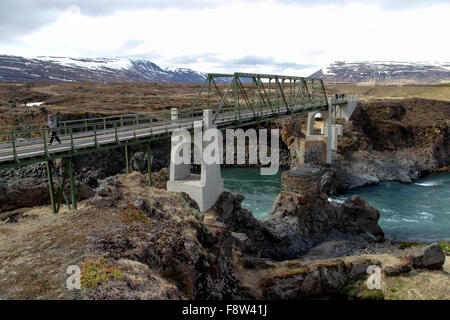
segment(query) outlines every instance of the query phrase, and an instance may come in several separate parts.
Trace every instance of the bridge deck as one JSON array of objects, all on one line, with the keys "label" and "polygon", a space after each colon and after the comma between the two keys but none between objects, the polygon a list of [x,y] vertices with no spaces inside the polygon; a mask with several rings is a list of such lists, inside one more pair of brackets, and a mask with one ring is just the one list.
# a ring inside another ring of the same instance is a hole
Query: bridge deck
[{"label": "bridge deck", "polygon": [[[182,128],[189,129],[193,128],[194,121],[202,120],[201,116],[185,118],[170,120],[132,125],[116,128],[111,128],[75,133],[71,135],[65,134],[60,135],[61,144],[48,145],[48,135],[44,144],[44,138],[31,138],[20,141],[11,142],[0,144],[0,168],[22,166],[27,164],[68,157],[80,154],[94,152],[103,149],[109,149],[133,143],[168,138],[174,130]],[[317,104],[297,105],[289,110],[284,106],[275,111],[270,108],[261,108],[256,116],[253,110],[240,110],[239,116],[234,112],[224,112],[217,115],[214,123],[221,129],[232,126],[244,126],[256,121],[261,122],[280,117],[284,117],[293,114],[299,114],[315,110],[324,110],[329,107],[322,103]],[[20,131],[15,133],[20,136]]]}]

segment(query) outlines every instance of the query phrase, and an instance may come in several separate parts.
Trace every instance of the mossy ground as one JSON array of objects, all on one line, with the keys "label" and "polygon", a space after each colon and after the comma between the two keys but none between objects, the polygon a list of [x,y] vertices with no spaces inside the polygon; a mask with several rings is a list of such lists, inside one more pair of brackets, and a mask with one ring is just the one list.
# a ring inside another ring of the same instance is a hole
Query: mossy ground
[{"label": "mossy ground", "polygon": [[[361,279],[350,284],[341,290],[337,296],[338,299],[357,300],[449,300],[450,298],[450,260],[448,257],[442,270],[422,270],[418,271],[414,270],[397,276],[382,276],[381,286],[381,290],[372,290],[368,289],[365,283],[367,279]],[[411,245],[423,245],[416,243],[409,243]]]},{"label": "mossy ground", "polygon": [[129,225],[137,225],[141,223],[151,226],[151,223],[146,214],[140,211],[134,210],[130,211],[128,211],[122,212],[121,216],[121,220],[125,223]]},{"label": "mossy ground", "polygon": [[384,295],[382,290],[374,289],[369,289],[366,284],[366,279],[360,279],[350,284],[345,287],[338,293],[341,298],[345,298],[349,300],[384,300]]},{"label": "mossy ground", "polygon": [[110,265],[106,259],[103,258],[95,261],[88,260],[81,264],[81,282],[82,288],[86,288],[93,289],[97,288],[99,285],[104,284],[111,280],[122,280],[124,276],[122,268],[112,265]]},{"label": "mossy ground", "polygon": [[[424,246],[429,245],[425,243],[411,242],[401,242],[399,243],[401,247],[402,248],[406,248],[420,246]],[[450,242],[444,241],[440,241],[439,244],[441,248],[447,256],[450,256]]]}]

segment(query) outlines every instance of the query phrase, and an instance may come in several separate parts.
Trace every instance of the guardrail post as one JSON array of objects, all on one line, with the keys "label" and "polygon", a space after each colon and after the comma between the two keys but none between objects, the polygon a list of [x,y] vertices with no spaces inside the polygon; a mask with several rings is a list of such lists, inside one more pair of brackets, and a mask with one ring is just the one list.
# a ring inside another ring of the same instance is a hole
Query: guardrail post
[{"label": "guardrail post", "polygon": [[332,103],[332,99],[330,96],[328,99],[328,116],[327,123],[328,127],[327,148],[327,163],[330,164],[331,164],[332,160],[332,150],[331,146],[332,142],[332,110],[333,108]]},{"label": "guardrail post", "polygon": [[13,152],[14,159],[16,163],[20,163],[20,159],[18,158],[16,149],[15,140],[16,140],[15,135],[14,128],[12,128],[11,140],[12,144]]},{"label": "guardrail post", "polygon": [[178,108],[171,108],[170,113],[170,119],[171,121],[175,121],[179,119],[179,115]]},{"label": "guardrail post", "polygon": [[74,154],[76,151],[73,139],[73,135],[72,128],[70,128],[70,134],[71,150]]},{"label": "guardrail post", "polygon": [[97,135],[96,126],[94,123],[94,144],[95,148],[98,148],[98,142]]},{"label": "guardrail post", "polygon": [[117,123],[118,122],[114,122],[114,128],[115,138],[116,144],[120,145],[120,141],[118,136]]}]

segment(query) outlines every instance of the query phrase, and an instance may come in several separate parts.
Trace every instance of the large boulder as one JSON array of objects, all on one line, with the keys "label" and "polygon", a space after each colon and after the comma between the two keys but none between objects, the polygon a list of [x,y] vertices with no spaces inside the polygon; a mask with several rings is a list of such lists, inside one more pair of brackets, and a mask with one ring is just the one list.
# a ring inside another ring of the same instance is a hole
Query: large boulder
[{"label": "large boulder", "polygon": [[95,189],[95,193],[90,202],[93,205],[99,208],[104,208],[111,207],[118,201],[119,197],[118,187],[121,185],[117,177],[110,177],[101,181],[99,186]]},{"label": "large boulder", "polygon": [[243,196],[238,194],[234,195],[228,192],[223,192],[215,204],[215,209],[218,221],[223,223],[225,227],[230,228],[233,241],[236,246],[245,252],[255,254],[261,249],[269,245],[267,242],[267,234],[263,225],[253,215],[251,211],[244,209],[241,205],[244,198]]},{"label": "large boulder", "polygon": [[367,268],[374,262],[370,259],[361,257],[349,257],[347,258],[324,260],[312,262],[295,261],[289,261],[273,267],[259,282],[261,289],[263,298],[273,300],[286,300],[299,299],[314,296],[337,293],[349,282],[356,279],[361,279],[367,275]]},{"label": "large boulder", "polygon": [[380,241],[384,239],[384,234],[378,223],[380,216],[380,214],[378,210],[368,204],[367,200],[361,199],[357,194],[348,199],[341,205],[336,206],[337,220],[338,221],[337,226],[338,230],[344,233],[350,233],[364,235],[376,241]]},{"label": "large boulder", "polygon": [[[19,180],[0,180],[0,211],[6,212],[22,208],[28,208],[38,206],[50,204],[50,195],[48,182],[46,179],[32,178],[24,178]],[[93,189],[86,184],[76,181],[75,184],[75,192],[78,201],[90,198],[94,195]],[[70,189],[67,183],[65,187],[65,192],[68,196],[70,193]],[[55,180],[54,182],[54,189],[56,193],[60,189]]]},{"label": "large boulder", "polygon": [[430,270],[438,269],[436,270],[442,269],[442,267],[445,262],[446,257],[444,252],[438,243],[435,243],[430,245],[422,247],[415,247],[410,250],[413,256],[413,267],[419,269],[432,269]]},{"label": "large boulder", "polygon": [[278,260],[295,258],[323,240],[331,230],[336,221],[334,208],[329,205],[326,197],[317,197],[311,194],[299,194],[291,192],[282,192],[276,199],[272,210],[269,216],[262,223],[265,228],[272,239],[274,246],[270,247],[265,250],[265,255]]},{"label": "large boulder", "polygon": [[42,205],[49,203],[49,193],[48,184],[43,180],[35,178],[28,178],[30,179],[13,180],[9,181],[5,180],[0,181],[0,211],[10,211],[26,207],[32,207]]},{"label": "large boulder", "polygon": [[279,260],[296,258],[304,254],[310,249],[331,238],[336,239],[353,239],[359,236],[366,243],[374,243],[384,240],[384,235],[378,224],[379,212],[363,200],[356,196],[342,204],[330,203],[324,193],[317,195],[310,193],[301,194],[283,191],[276,199],[269,217],[262,221],[255,219],[250,211],[241,208],[242,195],[233,195],[227,192],[223,193],[216,204],[217,219],[225,224],[234,234],[233,238],[236,246],[244,253]]}]

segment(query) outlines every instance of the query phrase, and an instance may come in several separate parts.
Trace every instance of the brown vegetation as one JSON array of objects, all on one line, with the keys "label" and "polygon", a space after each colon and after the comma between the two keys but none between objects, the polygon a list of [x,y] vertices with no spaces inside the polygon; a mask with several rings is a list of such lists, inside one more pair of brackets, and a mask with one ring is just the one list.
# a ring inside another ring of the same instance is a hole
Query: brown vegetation
[{"label": "brown vegetation", "polygon": [[[201,83],[58,83],[10,83],[2,82],[0,86],[0,107],[3,111],[10,106],[10,100],[18,106],[22,105],[25,98],[30,102],[45,102],[45,107],[53,111],[67,112],[112,113],[135,112],[146,112],[174,107],[186,108],[191,106],[201,87]],[[362,100],[392,98],[399,99],[412,97],[450,101],[450,85],[427,85],[391,86],[365,86],[350,84],[326,84],[327,93],[332,95],[336,93],[359,94]],[[218,87],[224,92],[227,84],[219,83]]]}]

